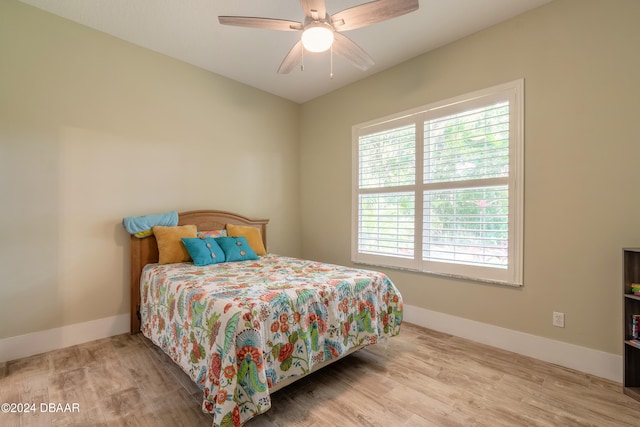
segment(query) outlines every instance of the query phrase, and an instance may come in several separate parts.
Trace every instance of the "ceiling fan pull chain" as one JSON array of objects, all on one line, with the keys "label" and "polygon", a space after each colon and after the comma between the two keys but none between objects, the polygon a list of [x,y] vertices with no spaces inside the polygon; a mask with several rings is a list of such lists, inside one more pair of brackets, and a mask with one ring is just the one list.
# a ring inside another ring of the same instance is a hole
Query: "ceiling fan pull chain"
[{"label": "ceiling fan pull chain", "polygon": [[304,70],[304,49],[305,48],[301,49],[301,72],[305,71]]},{"label": "ceiling fan pull chain", "polygon": [[330,49],[330,78],[333,79],[333,44]]}]

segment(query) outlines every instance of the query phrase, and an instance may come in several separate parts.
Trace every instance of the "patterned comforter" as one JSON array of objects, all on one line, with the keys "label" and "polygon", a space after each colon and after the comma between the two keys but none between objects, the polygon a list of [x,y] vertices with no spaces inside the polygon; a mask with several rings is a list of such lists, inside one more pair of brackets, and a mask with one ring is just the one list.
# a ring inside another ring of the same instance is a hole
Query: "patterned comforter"
[{"label": "patterned comforter", "polygon": [[238,426],[270,408],[269,388],[287,377],[304,375],[321,362],[340,357],[356,347],[376,343],[382,338],[398,334],[402,317],[402,301],[400,293],[388,278],[382,273],[303,260],[269,254],[256,261],[230,262],[201,267],[188,263],[162,265],[150,264],[144,268],[141,279],[141,306],[142,332],[169,355],[195,382],[203,391],[203,410],[212,413],[214,426]]}]

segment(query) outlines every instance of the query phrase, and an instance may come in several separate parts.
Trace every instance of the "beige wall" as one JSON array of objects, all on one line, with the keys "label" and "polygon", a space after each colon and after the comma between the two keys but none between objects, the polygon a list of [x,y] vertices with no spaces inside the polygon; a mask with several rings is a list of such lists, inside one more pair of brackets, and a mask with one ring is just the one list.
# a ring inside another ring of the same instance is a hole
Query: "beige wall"
[{"label": "beige wall", "polygon": [[[621,247],[640,245],[640,172],[640,140],[638,136],[640,47],[640,2],[636,0],[556,0],[547,5],[303,105],[301,123],[301,180],[302,256],[343,264],[350,264],[351,125],[522,77],[525,81],[525,201],[524,288],[516,289],[441,278],[395,270],[385,270],[401,290],[406,304],[620,355],[622,347],[621,279]],[[551,323],[553,310],[566,313],[566,328],[554,328]]]},{"label": "beige wall", "polygon": [[269,218],[270,251],[299,256],[298,142],[299,105],[64,20],[13,0],[1,0],[0,9],[0,339],[128,312],[128,235],[120,224],[123,216],[208,208],[228,210],[251,216]]}]

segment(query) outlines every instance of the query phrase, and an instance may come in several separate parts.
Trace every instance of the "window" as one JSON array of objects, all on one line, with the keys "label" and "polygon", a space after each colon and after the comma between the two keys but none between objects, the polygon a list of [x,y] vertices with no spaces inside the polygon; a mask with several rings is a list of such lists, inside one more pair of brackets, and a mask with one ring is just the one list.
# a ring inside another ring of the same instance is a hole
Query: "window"
[{"label": "window", "polygon": [[523,183],[523,80],[519,80],[353,127],[353,193],[352,258],[353,262],[393,267],[513,285],[522,285]]}]

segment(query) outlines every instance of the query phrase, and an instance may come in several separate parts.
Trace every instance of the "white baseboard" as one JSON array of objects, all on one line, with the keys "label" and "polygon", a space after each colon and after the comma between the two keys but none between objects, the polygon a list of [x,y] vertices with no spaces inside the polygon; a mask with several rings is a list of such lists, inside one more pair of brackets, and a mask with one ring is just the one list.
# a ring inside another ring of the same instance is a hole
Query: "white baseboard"
[{"label": "white baseboard", "polygon": [[[421,308],[409,305],[404,305],[404,320],[414,324],[545,361],[618,382],[622,382],[622,357],[617,355],[483,323]],[[48,330],[8,338],[0,339],[0,363],[108,337],[129,331],[129,313]]]},{"label": "white baseboard", "polygon": [[0,362],[8,361],[63,348],[99,339],[128,332],[130,328],[130,314],[123,314],[115,316],[90,321],[23,335],[0,339]]},{"label": "white baseboard", "polygon": [[404,305],[404,318],[407,322],[481,343],[569,368],[618,382],[622,383],[623,361],[621,356],[517,331],[462,318],[409,305]]}]

